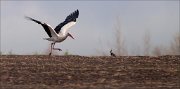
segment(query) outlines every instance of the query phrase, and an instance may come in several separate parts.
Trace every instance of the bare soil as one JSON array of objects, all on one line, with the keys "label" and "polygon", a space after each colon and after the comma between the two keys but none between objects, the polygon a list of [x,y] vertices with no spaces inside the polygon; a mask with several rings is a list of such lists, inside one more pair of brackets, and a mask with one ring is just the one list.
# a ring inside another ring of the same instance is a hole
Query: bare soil
[{"label": "bare soil", "polygon": [[73,56],[51,56],[51,57],[43,55],[39,55],[35,56],[35,55],[30,56],[26,55],[22,56],[23,55],[9,55],[11,56],[4,55],[0,55],[0,89],[180,89],[180,56],[161,56],[157,57],[141,56],[134,56],[110,57],[105,56],[99,57],[95,57]]}]

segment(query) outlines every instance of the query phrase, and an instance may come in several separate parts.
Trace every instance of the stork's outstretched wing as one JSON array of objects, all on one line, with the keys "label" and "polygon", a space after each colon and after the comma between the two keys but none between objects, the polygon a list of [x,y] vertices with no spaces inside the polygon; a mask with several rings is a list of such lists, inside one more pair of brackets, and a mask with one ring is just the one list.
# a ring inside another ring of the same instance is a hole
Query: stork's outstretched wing
[{"label": "stork's outstretched wing", "polygon": [[66,17],[65,21],[61,23],[57,26],[56,26],[54,30],[55,30],[57,34],[62,33],[64,36],[65,34],[69,28],[73,26],[74,24],[75,26],[76,20],[77,19],[79,15],[79,11],[77,10],[75,11],[68,16]]},{"label": "stork's outstretched wing", "polygon": [[45,23],[43,23],[30,17],[25,16],[26,19],[27,17],[27,19],[35,22],[42,25],[49,37],[53,37],[51,36],[56,37],[57,37],[57,33],[55,32],[51,26]]}]

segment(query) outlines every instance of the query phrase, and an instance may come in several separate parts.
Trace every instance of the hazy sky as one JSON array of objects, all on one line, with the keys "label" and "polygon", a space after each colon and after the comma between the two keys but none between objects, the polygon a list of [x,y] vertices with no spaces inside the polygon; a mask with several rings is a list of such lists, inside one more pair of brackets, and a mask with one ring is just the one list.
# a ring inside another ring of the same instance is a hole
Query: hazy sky
[{"label": "hazy sky", "polygon": [[33,18],[41,21],[50,24],[53,28],[63,21],[71,13],[77,9],[79,10],[79,17],[77,20],[77,24],[71,28],[70,33],[74,36],[75,40],[68,38],[64,42],[55,44],[55,46],[64,50],[58,54],[62,55],[67,49],[69,53],[76,55],[84,55],[88,56],[93,55],[98,55],[96,50],[102,49],[101,51],[109,52],[112,47],[114,40],[115,42],[114,35],[115,30],[114,30],[117,19],[119,19],[121,30],[126,43],[125,44],[129,51],[134,50],[138,46],[141,50],[142,45],[142,41],[145,31],[149,31],[151,35],[151,41],[153,45],[163,45],[165,46],[170,44],[172,40],[175,33],[179,32],[179,1],[138,1],[1,1],[1,52],[6,53],[10,52],[18,54],[27,54],[42,53],[48,49],[51,44],[47,41],[42,39],[48,37],[48,36],[41,26],[33,22],[26,20],[23,16],[29,16]]}]

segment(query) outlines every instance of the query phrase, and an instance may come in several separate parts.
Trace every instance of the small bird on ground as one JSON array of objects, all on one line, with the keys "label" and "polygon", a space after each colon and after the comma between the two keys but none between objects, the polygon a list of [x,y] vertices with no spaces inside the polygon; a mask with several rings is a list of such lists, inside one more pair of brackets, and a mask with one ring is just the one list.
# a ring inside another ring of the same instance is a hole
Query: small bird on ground
[{"label": "small bird on ground", "polygon": [[117,57],[116,56],[112,51],[112,48],[110,51],[110,55],[113,57]]}]

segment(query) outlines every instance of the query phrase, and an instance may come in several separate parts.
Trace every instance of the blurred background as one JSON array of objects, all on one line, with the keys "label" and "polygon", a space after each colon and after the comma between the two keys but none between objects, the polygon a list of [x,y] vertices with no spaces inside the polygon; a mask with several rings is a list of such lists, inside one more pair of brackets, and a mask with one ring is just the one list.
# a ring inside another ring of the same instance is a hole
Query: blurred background
[{"label": "blurred background", "polygon": [[0,50],[0,54],[6,54],[11,55],[15,54],[20,55],[40,55],[49,54],[50,42],[42,39],[49,37],[41,26],[31,21],[26,20],[23,16],[28,16],[38,20],[50,24],[54,29],[59,23],[63,22],[68,15],[77,9],[79,10],[79,17],[76,24],[68,31],[74,36],[75,40],[68,38],[62,43],[58,43],[54,46],[60,48],[64,51],[59,52],[54,50],[54,54],[61,55],[75,55],[90,56],[109,55],[109,51],[112,49],[115,54],[120,56],[129,55],[147,55],[151,56],[168,55],[180,55],[180,31],[179,24],[180,9],[179,0],[169,1],[142,1],[136,1],[1,1],[1,11]]}]

